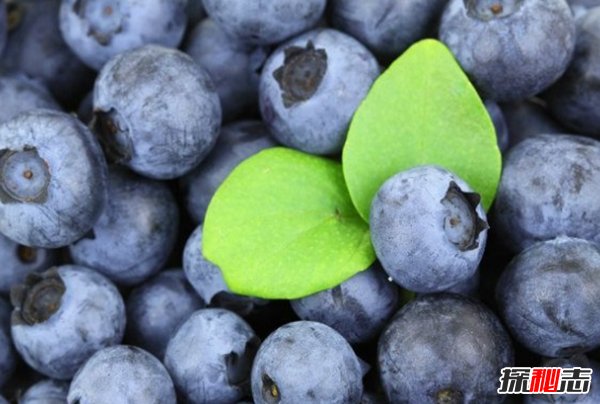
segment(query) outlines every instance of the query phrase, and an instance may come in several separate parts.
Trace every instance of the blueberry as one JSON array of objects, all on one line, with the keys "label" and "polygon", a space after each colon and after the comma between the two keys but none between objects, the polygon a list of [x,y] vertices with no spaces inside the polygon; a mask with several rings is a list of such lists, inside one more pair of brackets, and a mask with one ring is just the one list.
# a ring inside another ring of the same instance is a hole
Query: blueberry
[{"label": "blueberry", "polygon": [[22,245],[50,248],[65,246],[80,238],[90,230],[100,215],[106,199],[106,165],[99,144],[87,128],[71,115],[48,110],[34,110],[20,115],[0,126],[0,232]]},{"label": "blueberry", "polygon": [[539,135],[525,140],[513,147],[505,157],[503,171],[496,198],[493,221],[495,232],[513,252],[518,252],[538,241],[552,239],[560,235],[566,235],[600,242],[600,207],[597,202],[597,196],[600,192],[600,142],[579,136],[553,134],[555,135]]},{"label": "blueberry", "polygon": [[566,358],[559,358],[547,359],[542,362],[541,366],[546,367],[575,368],[573,367],[587,368],[591,368],[593,372],[590,389],[587,394],[579,395],[575,396],[571,394],[547,394],[541,395],[533,394],[524,396],[524,404],[542,404],[550,402],[557,403],[597,404],[600,400],[600,378],[596,375],[600,374],[600,364],[594,361],[588,359],[585,355],[579,354]]},{"label": "blueberry", "polygon": [[253,398],[256,404],[270,403],[352,403],[360,401],[363,392],[361,364],[348,342],[337,332],[328,326],[320,323],[309,321],[298,321],[284,325],[273,332],[262,344],[256,356],[252,369],[251,377]]},{"label": "blueberry", "polygon": [[481,303],[456,295],[443,293],[418,297],[404,306],[394,317],[380,337],[378,348],[378,358],[382,383],[388,399],[392,403],[502,403],[504,398],[496,394],[500,369],[513,365],[513,350],[509,336],[496,316]]},{"label": "blueberry", "polygon": [[336,287],[299,299],[291,301],[292,308],[301,319],[324,323],[337,331],[350,343],[358,343],[367,341],[376,336],[396,310],[399,302],[398,290],[394,284],[387,280],[387,276],[377,263],[367,269],[357,274]]},{"label": "blueberry", "polygon": [[240,121],[224,126],[221,130],[214,148],[202,163],[183,178],[181,182],[186,194],[185,199],[188,213],[196,223],[202,222],[210,201],[217,189],[235,167],[244,160],[262,150],[276,145],[275,141],[271,138],[267,129],[261,121]]},{"label": "blueberry", "polygon": [[573,129],[578,133],[592,135],[600,138],[600,112],[596,109],[600,101],[600,89],[598,88],[600,71],[598,67],[600,63],[600,42],[598,38],[600,34],[600,7],[593,8],[583,17],[577,20],[578,29],[576,50],[574,58],[567,71],[561,78],[549,91],[546,96],[550,108],[557,119],[564,125]]},{"label": "blueberry", "polygon": [[89,234],[69,247],[74,263],[96,269],[117,284],[128,285],[139,284],[160,270],[166,262],[177,239],[178,233],[179,213],[176,201],[166,184],[140,177],[123,169],[110,168],[108,178],[108,198],[104,211]]},{"label": "blueberry", "polygon": [[566,0],[451,0],[443,14],[440,26],[440,38],[449,47],[481,93],[487,98],[500,101],[519,100],[535,95],[546,88],[562,75],[571,59],[575,44],[575,25],[573,16]]},{"label": "blueberry", "polygon": [[484,104],[491,119],[494,125],[497,141],[498,146],[500,150],[504,152],[508,148],[510,140],[509,137],[509,133],[506,121],[502,110],[499,105],[495,102],[490,100],[486,100]]},{"label": "blueberry", "polygon": [[427,36],[437,24],[442,11],[448,0],[387,0],[374,2],[361,0],[331,0],[330,4],[331,14],[331,22],[334,27],[353,36],[369,47],[374,54],[386,61],[393,60],[415,42]]},{"label": "blueberry", "polygon": [[540,100],[534,99],[504,104],[501,106],[510,137],[509,148],[528,138],[541,134],[556,134],[565,133],[565,129],[559,125],[550,115],[545,106]]},{"label": "blueberry", "polygon": [[182,270],[169,270],[160,273],[140,286],[132,290],[126,301],[127,319],[127,328],[126,337],[129,342],[154,354],[157,358],[162,359],[168,342],[179,325],[190,317],[192,313],[204,307],[204,304],[187,281]]},{"label": "blueberry", "polygon": [[32,272],[39,272],[47,269],[55,262],[55,252],[51,250],[30,247],[18,244],[0,234],[0,261],[2,264],[0,267],[0,294],[9,294],[11,287],[16,284],[24,282],[26,275]]},{"label": "blueberry", "polygon": [[15,286],[11,292],[11,300],[15,308],[12,315],[12,336],[16,347],[21,356],[32,368],[49,377],[64,380],[70,379],[84,362],[97,351],[107,346],[118,344],[123,337],[125,326],[125,308],[122,298],[115,286],[107,279],[98,273],[84,267],[71,265],[65,265],[51,269],[41,274],[29,274],[24,284]]},{"label": "blueberry", "polygon": [[259,343],[258,338],[250,327],[243,319],[232,312],[222,309],[201,309],[193,314],[187,321],[183,323],[169,342],[165,355],[164,362],[172,377],[179,393],[188,403],[223,403],[236,402],[247,394],[251,365]]},{"label": "blueberry", "polygon": [[376,253],[385,271],[400,285],[412,291],[424,293],[444,290],[473,276],[482,257],[486,242],[488,226],[485,213],[480,203],[480,196],[472,191],[466,183],[455,175],[442,168],[434,166],[421,166],[397,174],[386,181],[381,187],[374,198],[371,206],[370,223],[372,242]]},{"label": "blueberry", "polygon": [[276,2],[256,0],[230,0],[226,2],[219,0],[203,0],[204,7],[209,17],[219,24],[228,35],[252,44],[261,45],[275,44],[298,34],[315,26],[325,10],[326,0],[281,0]]},{"label": "blueberry", "polygon": [[183,259],[183,270],[188,280],[202,299],[207,303],[211,303],[214,296],[221,292],[229,290],[224,280],[220,269],[209,261],[205,259],[202,253],[202,238],[203,228],[200,224],[192,233],[189,237],[184,248]]},{"label": "blueberry", "polygon": [[19,400],[19,404],[65,404],[67,400],[67,396],[69,388],[69,383],[64,381],[60,381],[48,379],[45,379],[31,386]]},{"label": "blueberry", "polygon": [[9,8],[12,22],[12,26],[5,51],[0,61],[0,65],[10,70],[21,72],[42,81],[59,101],[70,107],[76,106],[79,100],[93,84],[94,72],[81,62],[65,42],[60,31],[58,16],[60,4],[60,0],[37,0],[35,1],[10,1]]},{"label": "blueberry", "polygon": [[4,301],[4,299],[0,298],[0,388],[9,380],[15,369],[17,358],[17,356],[13,346],[10,330],[10,311],[11,313],[10,305]]},{"label": "blueberry", "polygon": [[176,404],[176,397],[173,382],[167,371],[161,362],[149,353],[139,348],[131,346],[120,345],[105,348],[95,353],[76,374],[70,386],[67,400],[67,404],[126,404],[145,403]]},{"label": "blueberry", "polygon": [[347,129],[353,114],[367,94],[373,82],[379,76],[379,66],[373,55],[360,43],[353,38],[336,30],[328,29],[317,29],[297,37],[279,47],[268,59],[262,71],[259,89],[259,100],[262,117],[271,132],[280,143],[309,153],[320,154],[331,154],[340,152],[345,141]]},{"label": "blueberry", "polygon": [[260,75],[260,71],[268,55],[268,50],[264,47],[258,47],[250,45],[229,36],[213,21],[207,18],[196,26],[190,33],[184,49],[194,60],[208,71],[214,83],[220,98],[224,121],[230,121],[251,110],[257,110],[258,100],[258,86]]},{"label": "blueberry", "polygon": [[149,44],[155,44],[173,48],[178,46],[183,37],[187,21],[185,12],[186,0],[110,0],[62,0],[59,15],[60,29],[66,42],[82,61],[98,71],[106,62],[117,54]]},{"label": "blueberry", "polygon": [[248,315],[258,305],[264,305],[266,301],[258,298],[236,295],[230,292],[226,284],[220,269],[209,261],[205,259],[202,253],[202,225],[199,225],[192,233],[189,237],[186,243],[183,254],[183,268],[186,278],[201,298],[208,304],[212,304],[218,307],[222,307],[235,312],[240,315]]},{"label": "blueberry", "polygon": [[22,74],[13,74],[9,75],[4,75],[0,76],[0,97],[3,101],[0,111],[0,123],[10,120],[20,113],[39,108],[50,109],[61,111],[60,107],[53,98],[43,84]]},{"label": "blueberry", "polygon": [[594,244],[585,240],[566,237],[560,237],[553,240],[536,243],[516,256],[502,274],[497,285],[496,298],[503,318],[514,337],[532,352],[551,357],[565,356],[590,350],[600,345],[600,249]]},{"label": "blueberry", "polygon": [[221,120],[221,111],[218,96],[209,75],[187,55],[180,51],[152,45],[148,45],[141,48],[120,54],[107,63],[98,76],[94,90],[95,129],[111,161],[122,163],[140,174],[157,179],[170,179],[183,175],[199,164],[215,143]]}]

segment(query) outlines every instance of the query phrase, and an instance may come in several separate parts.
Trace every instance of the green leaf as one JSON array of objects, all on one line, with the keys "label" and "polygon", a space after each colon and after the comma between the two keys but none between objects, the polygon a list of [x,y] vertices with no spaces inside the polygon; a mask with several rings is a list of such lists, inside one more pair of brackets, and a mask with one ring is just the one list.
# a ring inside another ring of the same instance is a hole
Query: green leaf
[{"label": "green leaf", "polygon": [[346,182],[354,204],[362,217],[368,221],[371,201],[383,182],[397,173],[418,165],[435,164],[450,170],[466,181],[481,195],[484,208],[488,209],[493,201],[501,173],[501,154],[498,148],[493,124],[478,94],[448,49],[439,41],[428,39],[416,43],[392,64],[377,80],[352,119],[343,153],[343,168]]},{"label": "green leaf", "polygon": [[231,291],[239,294],[274,299],[290,299],[302,297],[333,287],[370,266],[375,258],[370,239],[368,225],[360,218],[351,201],[344,182],[342,170],[339,163],[286,148],[277,147],[262,151],[241,163],[218,189],[208,208],[204,223],[203,255],[222,270],[224,278]]}]

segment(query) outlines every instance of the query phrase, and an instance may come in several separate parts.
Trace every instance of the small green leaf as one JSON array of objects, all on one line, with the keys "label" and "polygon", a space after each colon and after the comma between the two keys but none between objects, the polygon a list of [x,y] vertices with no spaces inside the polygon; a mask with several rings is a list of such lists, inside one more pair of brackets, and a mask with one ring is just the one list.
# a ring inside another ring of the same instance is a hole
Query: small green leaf
[{"label": "small green leaf", "polygon": [[371,201],[384,181],[399,172],[422,164],[436,164],[452,171],[470,184],[482,197],[483,206],[488,209],[494,198],[501,172],[501,155],[497,145],[493,124],[479,96],[449,50],[439,41],[428,39],[414,44],[383,73],[374,84],[370,92],[357,111],[351,123],[343,154],[343,168],[346,182],[353,201],[362,217],[368,221]]},{"label": "small green leaf", "polygon": [[209,206],[204,223],[203,255],[222,270],[224,278],[231,291],[240,294],[273,299],[292,299],[306,296],[335,286],[371,265],[375,258],[370,239],[368,225],[360,218],[351,201],[345,185],[340,164],[325,158],[313,156],[290,149],[278,147],[265,150],[242,162],[218,189]]}]

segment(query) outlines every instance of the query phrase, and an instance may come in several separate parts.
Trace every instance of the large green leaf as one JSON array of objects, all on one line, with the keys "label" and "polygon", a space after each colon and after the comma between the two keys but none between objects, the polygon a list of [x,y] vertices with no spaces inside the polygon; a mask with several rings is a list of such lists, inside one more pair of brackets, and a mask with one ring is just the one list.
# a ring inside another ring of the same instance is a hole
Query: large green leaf
[{"label": "large green leaf", "polygon": [[480,98],[451,53],[440,41],[427,39],[414,44],[385,71],[375,83],[353,118],[343,152],[343,168],[346,182],[353,201],[362,217],[368,221],[371,201],[383,182],[398,172],[423,164],[436,164],[452,171],[470,184],[482,197],[483,206],[487,209],[493,201],[501,172],[501,155],[497,145],[493,124]]},{"label": "large green leaf", "polygon": [[210,203],[204,222],[203,255],[222,270],[227,286],[235,293],[265,298],[298,298],[335,286],[369,266],[376,259],[370,241],[368,225],[360,218],[351,201],[345,185],[340,164],[325,158],[313,156],[289,149],[278,147],[262,151],[240,164],[219,188]]}]

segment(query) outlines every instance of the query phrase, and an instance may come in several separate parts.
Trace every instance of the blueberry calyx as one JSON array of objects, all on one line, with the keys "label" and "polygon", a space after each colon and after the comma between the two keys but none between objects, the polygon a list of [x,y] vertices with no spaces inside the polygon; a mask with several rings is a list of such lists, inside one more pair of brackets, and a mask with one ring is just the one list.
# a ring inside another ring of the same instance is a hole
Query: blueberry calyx
[{"label": "blueberry calyx", "polygon": [[124,120],[116,110],[111,108],[108,112],[101,110],[94,111],[94,116],[90,126],[96,134],[103,149],[109,163],[121,163],[127,161],[131,158],[132,149],[128,126]]},{"label": "blueberry calyx", "polygon": [[10,294],[11,302],[15,307],[12,317],[12,325],[18,325],[20,324],[33,325],[44,322],[59,310],[63,294],[66,290],[65,284],[60,277],[57,268],[52,268],[42,274],[32,273],[27,276],[24,284],[14,286],[11,290]]},{"label": "blueberry calyx", "polygon": [[47,199],[47,191],[51,178],[47,163],[40,157],[35,148],[28,148],[21,151],[3,150],[0,155],[0,201],[4,203],[26,202],[37,203],[44,203]]},{"label": "blueberry calyx", "polygon": [[315,49],[314,45],[312,41],[308,41],[306,47],[290,46],[284,50],[284,64],[273,72],[273,76],[279,85],[282,92],[282,97],[283,103],[286,108],[290,108],[296,104],[309,99],[316,93],[327,71],[327,52],[323,49]]},{"label": "blueberry calyx", "polygon": [[483,21],[488,21],[495,19],[507,17],[513,14],[519,10],[522,4],[523,0],[464,0],[466,10],[468,15],[473,18]]},{"label": "blueberry calyx", "polygon": [[444,389],[436,392],[436,404],[459,404],[464,402],[463,394],[459,391],[451,389]]},{"label": "blueberry calyx", "polygon": [[480,245],[477,240],[480,233],[489,228],[488,223],[479,216],[476,210],[481,200],[480,195],[476,193],[463,192],[454,181],[451,181],[445,197],[441,201],[442,205],[446,208],[446,216],[444,220],[444,229],[448,240],[463,252],[475,249]]},{"label": "blueberry calyx", "polygon": [[25,264],[29,264],[35,262],[37,258],[37,251],[35,248],[23,245],[18,245],[17,248],[16,253],[19,260],[21,262]]},{"label": "blueberry calyx", "polygon": [[260,341],[257,337],[253,337],[247,341],[244,352],[240,355],[233,351],[226,355],[225,356],[225,362],[227,370],[227,376],[229,384],[233,386],[236,386],[246,393],[250,393],[250,372],[254,358],[260,345]]},{"label": "blueberry calyx", "polygon": [[262,392],[263,398],[266,402],[271,403],[278,403],[281,399],[281,395],[278,387],[274,381],[273,381],[269,375],[263,374],[261,379],[262,381]]},{"label": "blueberry calyx", "polygon": [[114,35],[122,32],[122,24],[120,15],[111,4],[102,4],[102,2],[91,2],[91,4],[86,0],[76,0],[73,5],[73,12],[86,21],[89,25],[87,35],[94,38],[100,45],[105,46],[109,45]]}]

